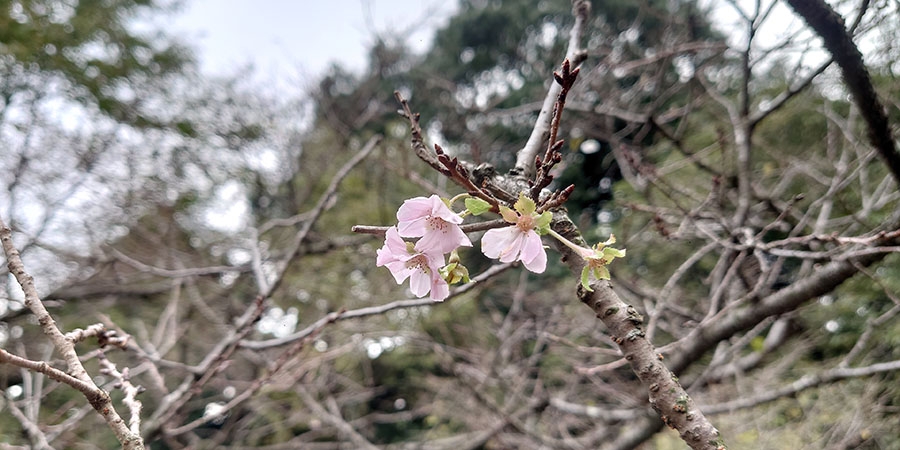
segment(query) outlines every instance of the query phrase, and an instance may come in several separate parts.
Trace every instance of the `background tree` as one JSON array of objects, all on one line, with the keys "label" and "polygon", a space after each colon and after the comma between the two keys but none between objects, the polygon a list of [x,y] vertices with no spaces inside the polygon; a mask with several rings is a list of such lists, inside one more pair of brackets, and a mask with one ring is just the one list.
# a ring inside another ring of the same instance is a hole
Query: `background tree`
[{"label": "background tree", "polygon": [[[515,153],[545,136],[530,137],[574,21],[569,1],[464,2],[426,55],[411,55],[393,36],[380,36],[372,48],[368,72],[354,75],[336,67],[315,88],[311,127],[300,127],[305,105],[250,92],[240,81],[200,80],[184,56],[151,84],[150,95],[129,103],[126,86],[110,94],[108,83],[39,95],[14,91],[21,104],[4,121],[14,160],[5,217],[63,332],[97,322],[129,339],[123,352],[82,342],[77,348],[93,376],[105,360],[129,371],[128,383],[143,386],[140,430],[146,441],[165,448],[407,448],[663,448],[680,446],[647,403],[648,391],[624,358],[614,333],[572,298],[577,282],[555,256],[542,276],[492,263],[474,250],[463,259],[479,283],[459,287],[444,304],[414,298],[373,263],[380,240],[349,232],[352,224],[391,224],[400,202],[414,196],[460,192],[409,151],[409,122],[396,114],[395,89],[409,99],[427,138],[468,163],[477,177],[522,173]],[[844,97],[842,77],[827,58],[834,50],[805,28],[776,21],[791,14],[784,3],[720,4],[711,12],[692,2],[594,2],[583,42],[587,57],[568,100],[559,135],[567,141],[552,189],[577,184],[567,209],[588,241],[603,241],[613,231],[629,255],[612,267],[615,292],[643,317],[643,332],[732,448],[892,448],[896,445],[897,293],[897,181],[866,136],[871,111]],[[77,396],[43,376],[6,364],[7,414],[0,422],[6,444],[67,448],[81,442],[110,447],[114,436],[93,432],[98,416]],[[887,106],[888,125],[896,115],[892,58],[897,10],[888,2],[836,5],[851,38],[864,50],[875,95]],[[59,366],[26,314],[11,309],[5,317],[8,351]],[[38,51],[7,57],[36,73],[77,87],[80,73],[66,75],[66,63],[26,64]],[[75,127],[41,111],[41,98],[69,104],[90,126]],[[225,227],[213,212],[228,202],[246,206],[243,222]],[[127,417],[117,382],[109,371],[96,383],[112,391],[113,405]],[[41,161],[86,160],[75,172]],[[78,239],[78,247],[57,242],[62,228]],[[22,296],[9,281],[10,306]],[[60,261],[73,263],[67,271],[50,270]],[[22,205],[46,211],[39,220]],[[118,99],[115,107],[90,106]],[[148,49],[170,48],[147,40]]]}]

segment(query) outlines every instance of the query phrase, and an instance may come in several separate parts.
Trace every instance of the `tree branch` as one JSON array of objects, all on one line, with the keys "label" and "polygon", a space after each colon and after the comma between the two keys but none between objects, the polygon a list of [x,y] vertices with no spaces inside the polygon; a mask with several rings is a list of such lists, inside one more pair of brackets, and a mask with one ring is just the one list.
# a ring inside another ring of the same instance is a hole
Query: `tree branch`
[{"label": "tree branch", "polygon": [[[391,310],[421,306],[431,306],[435,305],[434,299],[426,298],[399,300],[382,305],[373,306],[350,310],[332,312],[324,316],[306,328],[285,337],[261,341],[255,341],[245,340],[240,343],[241,347],[258,350],[285,345],[308,336],[321,328],[324,324],[354,318],[358,318],[383,314]],[[494,265],[475,277],[472,277],[471,282],[458,287],[451,291],[445,302],[474,288],[481,282],[499,274],[512,266],[512,263]]]},{"label": "tree branch", "polygon": [[845,26],[843,18],[823,0],[787,0],[788,3],[824,41],[825,46],[841,69],[845,84],[852,95],[868,127],[870,141],[888,167],[898,185],[900,185],[900,155],[897,151],[884,107],[879,100],[868,71],[864,63],[862,55]]},{"label": "tree branch", "polygon": [[789,385],[778,389],[768,389],[756,396],[746,396],[732,401],[716,404],[703,406],[704,411],[710,414],[717,414],[728,413],[743,409],[749,408],[785,397],[793,396],[800,392],[823,384],[832,383],[846,379],[868,376],[880,373],[900,370],[900,360],[873,364],[869,366],[853,368],[838,367],[819,374],[805,375]]},{"label": "tree branch", "polygon": [[[683,441],[693,449],[717,450],[726,448],[718,431],[695,404],[674,375],[663,361],[663,357],[646,337],[642,327],[643,318],[634,308],[621,300],[607,280],[591,284],[592,291],[587,291],[579,285],[577,291],[578,298],[594,311],[607,328],[610,335],[649,394],[649,403],[665,424],[678,431]],[[584,259],[568,247],[553,240],[554,248],[563,255],[563,260],[574,274],[579,274],[584,266]],[[583,241],[568,217],[558,213],[552,226],[556,232],[577,243]]]},{"label": "tree branch", "polygon": [[[531,133],[524,147],[518,152],[514,171],[526,178],[532,178],[536,172],[535,161],[541,149],[546,135],[550,130],[550,124],[558,97],[562,89],[562,85],[552,82]],[[572,66],[577,68],[587,57],[580,44],[584,31],[585,25],[589,18],[591,12],[590,3],[586,0],[573,0],[573,11],[575,22],[571,30],[566,56]]]},{"label": "tree branch", "polygon": [[[104,419],[124,448],[128,450],[141,450],[145,447],[140,434],[134,433],[125,425],[125,421],[118,415],[107,392],[98,387],[85,370],[74,347],[74,339],[70,339],[60,331],[55,321],[44,306],[38,294],[32,277],[26,271],[18,251],[12,241],[12,230],[0,219],[0,240],[7,258],[9,272],[13,274],[25,294],[25,305],[36,317],[44,333],[51,341],[55,348],[63,357],[67,365],[68,374],[50,366],[45,362],[37,363],[19,358],[4,351],[0,355],[0,362],[7,362],[47,375],[52,379],[69,385],[82,393],[91,405]],[[84,333],[76,333],[73,337]]]},{"label": "tree branch", "polygon": [[[669,366],[673,372],[680,373],[704,353],[720,342],[729,338],[737,333],[751,328],[767,317],[774,316],[793,310],[808,300],[830,292],[859,271],[859,267],[866,267],[884,258],[889,253],[874,253],[864,255],[856,259],[841,261],[834,261],[822,267],[817,273],[799,280],[791,285],[764,298],[751,306],[745,306],[740,303],[722,310],[714,316],[706,320],[680,341],[680,347],[670,355]],[[890,228],[898,229],[898,220],[894,219]],[[883,245],[890,244],[892,239],[874,243]]]}]

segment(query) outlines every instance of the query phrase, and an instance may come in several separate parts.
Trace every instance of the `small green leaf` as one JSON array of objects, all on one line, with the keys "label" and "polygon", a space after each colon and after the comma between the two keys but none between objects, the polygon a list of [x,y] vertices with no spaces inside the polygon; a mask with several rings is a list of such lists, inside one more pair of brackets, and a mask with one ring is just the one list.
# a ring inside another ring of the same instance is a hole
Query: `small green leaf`
[{"label": "small green leaf", "polygon": [[517,213],[511,209],[505,206],[501,205],[500,208],[500,213],[503,218],[506,222],[514,224],[518,222],[518,217],[519,217]]},{"label": "small green leaf", "polygon": [[536,206],[534,201],[527,197],[522,193],[517,201],[514,205],[515,210],[520,214],[524,216],[528,215],[532,215],[536,210]]},{"label": "small green leaf", "polygon": [[465,206],[472,215],[477,216],[482,214],[490,210],[491,206],[488,202],[482,199],[474,197],[470,197],[465,199]]},{"label": "small green leaf", "polygon": [[606,266],[598,266],[593,268],[593,273],[595,277],[599,280],[610,280],[610,273]]},{"label": "small green leaf", "polygon": [[625,249],[619,249],[608,247],[603,249],[604,258],[610,260],[617,257],[620,258],[625,257],[626,254]]},{"label": "small green leaf", "polygon": [[582,271],[581,276],[581,284],[584,289],[590,292],[593,292],[592,288],[589,285],[589,278],[590,270],[591,270],[589,266],[585,266]]},{"label": "small green leaf", "polygon": [[536,218],[535,223],[535,231],[540,235],[546,235],[549,231],[550,223],[552,220],[552,212],[546,211]]}]

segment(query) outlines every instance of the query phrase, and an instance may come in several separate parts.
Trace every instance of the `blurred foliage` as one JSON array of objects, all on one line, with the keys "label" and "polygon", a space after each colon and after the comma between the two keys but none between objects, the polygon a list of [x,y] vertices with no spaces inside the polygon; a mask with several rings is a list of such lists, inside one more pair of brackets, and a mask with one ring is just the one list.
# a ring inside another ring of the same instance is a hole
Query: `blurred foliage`
[{"label": "blurred foliage", "polygon": [[[145,422],[152,422],[166,395],[198,377],[183,366],[200,363],[257,295],[256,277],[273,273],[341,167],[375,135],[385,136],[373,155],[344,179],[298,252],[266,309],[292,319],[265,331],[260,324],[247,338],[260,341],[306,327],[330,312],[367,307],[409,297],[409,292],[373,263],[380,239],[349,232],[357,224],[390,225],[404,198],[459,191],[409,152],[408,123],[398,116],[393,91],[398,89],[421,115],[426,138],[458,157],[508,171],[533,125],[552,72],[560,64],[573,18],[569,0],[463,0],[426,55],[412,54],[395,35],[377,35],[363,74],[333,66],[312,91],[312,103],[249,91],[241,80],[202,80],[193,70],[189,52],[165,36],[140,36],[127,26],[137,17],[162,13],[176,5],[152,1],[7,2],[0,18],[0,57],[7,76],[0,85],[7,104],[51,81],[63,84],[64,96],[141,136],[140,148],[116,159],[148,167],[125,176],[141,189],[124,190],[114,203],[146,198],[138,212],[121,206],[127,227],[102,235],[105,243],[86,257],[60,256],[79,265],[53,291],[59,323],[69,330],[106,316],[153,354],[114,353],[122,367],[163,360],[163,376],[143,373]],[[308,405],[311,397],[376,445],[432,441],[475,433],[494,426],[550,448],[575,437],[605,443],[627,433],[627,423],[564,413],[544,404],[547,398],[565,398],[602,409],[645,411],[646,395],[627,366],[591,372],[620,358],[612,339],[571,295],[577,283],[553,255],[546,273],[536,276],[515,268],[444,304],[395,310],[386,314],[334,323],[312,338],[255,396],[189,435],[168,438],[157,428],[148,434],[154,448],[333,444],[350,439]],[[736,209],[737,170],[728,114],[695,75],[707,68],[723,99],[738,100],[739,60],[722,49],[726,38],[710,24],[710,14],[695,2],[595,0],[585,44],[589,54],[559,134],[568,141],[556,184],[576,186],[567,208],[589,242],[615,233],[629,255],[612,269],[618,291],[643,313],[664,317],[652,342],[660,348],[683,337],[709,310],[712,273],[724,273],[740,256],[723,257],[740,236],[716,233],[723,247],[700,256],[672,289],[662,292],[667,279],[704,244],[700,231],[719,233]],[[760,233],[764,242],[813,233],[864,234],[895,212],[896,202],[872,200],[885,171],[865,155],[854,169],[870,177],[834,193],[833,215],[842,221],[822,231],[806,213],[820,207],[842,154],[858,156],[849,136],[860,129],[850,102],[823,94],[830,86],[813,85],[753,128],[753,176],[757,197],[746,227]],[[711,404],[758,393],[833,366],[854,347],[871,322],[896,306],[900,276],[894,256],[869,273],[783,317],[791,324],[783,346],[767,348],[764,330],[746,340],[736,356],[760,355],[761,362],[741,373],[716,377],[704,370],[719,355],[705,354],[680,377],[696,381],[701,400]],[[895,449],[896,373],[828,385],[746,410],[713,417],[733,448],[793,448],[844,432]],[[284,348],[242,352],[178,412],[180,424],[200,417],[213,402],[224,403],[262,376]],[[899,359],[900,330],[895,319],[879,325],[857,357],[859,365]],[[751,109],[756,110],[793,84],[795,75],[773,63],[773,70],[753,74]],[[814,262],[785,257],[772,289],[779,290],[814,271]],[[43,404],[42,416],[56,424],[79,398],[59,387]],[[114,446],[106,434],[95,438],[87,430],[101,422],[91,414],[60,442]],[[143,265],[171,270],[230,265],[231,270],[194,277],[153,275]],[[26,442],[16,419],[0,416],[0,442]],[[39,341],[38,329],[18,315],[3,320],[24,331],[16,344]],[[477,246],[462,257],[474,275],[489,266]],[[660,449],[684,447],[675,435],[660,433],[648,444]],[[897,87],[887,66],[876,80],[892,99]],[[489,435],[474,448],[511,448],[509,442]],[[24,382],[21,372],[2,371],[4,387]],[[152,102],[128,93],[146,85],[154,85]],[[246,209],[225,219],[210,213],[236,205]],[[750,290],[752,283],[740,280],[731,290]],[[674,44],[695,45],[695,50],[671,51]],[[534,412],[524,424],[516,421],[520,411]],[[872,204],[865,215],[857,213],[864,201]],[[546,435],[561,436],[557,441],[539,442]],[[245,223],[221,223],[240,215]]]},{"label": "blurred foliage", "polygon": [[[137,87],[152,80],[178,75],[193,58],[186,47],[158,36],[135,33],[133,24],[143,15],[172,9],[175,4],[166,0],[63,1],[53,0],[17,0],[0,3],[0,59],[4,72],[31,73],[35,82],[44,82],[43,77],[64,81],[73,98],[112,117],[141,127],[163,125],[161,118],[141,108]],[[22,92],[22,85],[8,84],[9,76],[6,84],[0,84],[0,95],[9,103],[11,97]]]}]

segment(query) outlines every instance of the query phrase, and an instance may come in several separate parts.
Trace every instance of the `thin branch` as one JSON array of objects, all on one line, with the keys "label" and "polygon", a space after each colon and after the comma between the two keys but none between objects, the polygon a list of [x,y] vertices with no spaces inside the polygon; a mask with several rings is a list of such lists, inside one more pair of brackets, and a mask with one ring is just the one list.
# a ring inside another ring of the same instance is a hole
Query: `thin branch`
[{"label": "thin branch", "polygon": [[28,450],[54,450],[49,444],[48,437],[37,423],[31,420],[15,403],[10,401],[6,406],[14,418],[19,422],[23,429],[30,439],[32,445]]},{"label": "thin branch", "polygon": [[236,321],[234,327],[211,349],[197,366],[186,368],[190,374],[177,389],[164,397],[150,418],[145,424],[145,435],[152,436],[162,431],[165,436],[165,431],[163,427],[178,416],[182,407],[214,377],[237,349],[240,341],[254,329],[253,325],[258,321],[264,311],[267,299],[260,294]]},{"label": "thin branch", "polygon": [[732,401],[716,404],[702,406],[703,410],[710,414],[730,413],[742,409],[750,408],[782,398],[792,396],[804,390],[824,384],[832,383],[846,379],[870,376],[875,374],[900,370],[900,359],[888,362],[879,363],[864,367],[850,368],[836,368],[817,374],[804,376],[787,386],[777,389],[767,389],[755,396],[745,396]]},{"label": "thin branch", "polygon": [[142,387],[134,385],[131,381],[129,371],[127,367],[120,372],[115,365],[106,357],[104,352],[99,352],[99,361],[102,368],[101,373],[108,375],[116,380],[116,386],[121,389],[125,393],[123,404],[130,410],[130,417],[128,423],[129,428],[133,434],[139,435],[141,422],[142,402],[137,399],[137,395],[144,391]]},{"label": "thin branch", "polygon": [[632,409],[614,409],[598,406],[577,404],[565,400],[561,398],[550,398],[550,405],[560,411],[569,414],[607,421],[631,421],[646,414],[638,410]]},{"label": "thin branch", "polygon": [[340,184],[353,168],[361,162],[375,149],[382,139],[381,135],[375,135],[364,145],[362,149],[342,166],[335,175],[315,206],[311,211],[309,219],[305,221],[288,246],[288,250],[284,260],[284,264],[272,283],[260,291],[260,295],[266,298],[280,286],[291,262],[297,254],[303,242],[312,228],[327,208],[331,199],[335,194]]},{"label": "thin branch", "polygon": [[[490,229],[510,226],[509,223],[502,219],[493,220],[461,225],[460,228],[464,233],[468,233],[481,231],[485,231]],[[352,232],[362,234],[369,234],[379,236],[384,236],[387,230],[392,227],[382,226],[354,225],[351,230]]]},{"label": "thin branch", "polygon": [[468,194],[479,198],[489,203],[493,212],[499,212],[499,204],[496,198],[483,190],[470,176],[470,172],[466,165],[455,157],[448,156],[439,145],[434,144],[434,151],[429,151],[424,141],[419,121],[420,117],[419,113],[413,113],[407,101],[399,91],[394,91],[395,98],[401,105],[401,116],[406,117],[410,124],[412,148],[418,157],[447,178],[465,189]]},{"label": "thin branch", "polygon": [[[350,319],[383,314],[394,309],[402,309],[423,306],[433,306],[437,303],[428,297],[418,299],[398,300],[386,304],[361,308],[353,310],[344,310],[330,313],[322,317],[306,328],[285,337],[261,341],[253,341],[245,340],[240,343],[241,347],[258,350],[289,344],[297,340],[305,338],[319,329],[325,324]],[[478,275],[471,278],[471,282],[458,287],[451,291],[446,300],[450,300],[476,287],[479,283],[487,280],[499,274],[513,266],[513,262],[494,265]]]},{"label": "thin branch", "polygon": [[574,84],[580,71],[577,67],[573,69],[569,60],[565,59],[562,64],[560,71],[553,73],[554,79],[560,88],[554,108],[550,124],[550,135],[548,139],[547,147],[543,157],[536,157],[535,161],[536,173],[529,194],[531,199],[538,203],[538,213],[560,206],[565,203],[574,188],[574,184],[561,191],[554,192],[548,199],[541,200],[541,191],[552,183],[553,177],[550,172],[556,164],[562,161],[560,150],[564,144],[564,140],[557,140],[558,133],[567,95]]},{"label": "thin branch", "polygon": [[[531,133],[523,148],[518,152],[514,171],[528,179],[533,177],[536,171],[535,162],[545,139],[545,135],[550,132],[550,124],[557,99],[563,87],[556,83],[552,83],[548,91]],[[585,26],[588,21],[591,12],[590,2],[586,0],[573,0],[573,14],[575,18],[575,22],[571,30],[567,50],[566,57],[573,67],[577,67],[586,59],[587,55],[581,48],[581,42]]]},{"label": "thin branch", "polygon": [[834,59],[829,59],[817,68],[802,80],[781,93],[769,102],[765,109],[761,109],[750,115],[749,119],[750,125],[755,127],[764,119],[780,109],[791,99],[811,85],[813,80],[824,72],[832,63]]},{"label": "thin branch", "polygon": [[[749,307],[741,302],[730,305],[708,320],[703,321],[700,325],[679,341],[677,349],[669,355],[669,366],[675,373],[679,373],[717,344],[742,331],[750,329],[767,317],[782,314],[795,309],[807,301],[831,291],[859,272],[858,267],[866,267],[883,259],[888,253],[875,253],[864,255],[850,261],[833,261],[823,266],[815,273],[805,278],[798,280],[789,286],[761,299]],[[873,241],[875,245],[893,244],[898,238],[892,238]],[[898,229],[900,218],[894,217],[887,229]]]},{"label": "thin branch", "polygon": [[346,435],[354,444],[356,448],[372,450],[379,450],[375,446],[359,433],[342,417],[336,414],[332,414],[327,410],[317,401],[313,397],[301,383],[295,386],[295,391],[311,411],[318,417],[329,423],[340,431],[340,433]]},{"label": "thin branch", "polygon": [[[318,327],[314,329],[307,335],[293,343],[293,345],[282,353],[273,364],[269,367],[263,375],[256,378],[251,385],[244,389],[227,403],[220,408],[219,415],[224,414],[245,401],[254,395],[280,371],[284,366],[288,362],[300,352],[306,345],[310,341],[317,336],[323,328],[334,321],[317,322]],[[168,436],[177,436],[193,430],[201,426],[214,419],[216,416],[203,416],[184,425],[166,431]]]},{"label": "thin branch", "polygon": [[[139,450],[144,448],[143,438],[139,435],[130,431],[116,411],[108,394],[97,386],[85,370],[74,347],[74,342],[66,337],[57,326],[55,321],[44,306],[37,292],[32,276],[27,273],[18,251],[12,241],[12,231],[0,218],[0,240],[7,258],[9,272],[13,274],[25,294],[25,305],[36,317],[44,333],[51,341],[56,349],[63,357],[67,365],[68,374],[51,367],[42,361],[36,366],[32,365],[28,368],[47,375],[53,379],[69,385],[82,393],[91,405],[104,419],[125,450]],[[2,362],[24,363],[28,360],[16,359],[4,351]]]},{"label": "thin branch", "polygon": [[230,272],[245,272],[250,269],[249,265],[233,266],[218,266],[178,269],[168,269],[152,266],[141,262],[126,255],[117,249],[111,247],[110,251],[115,258],[139,271],[149,273],[160,277],[169,278],[184,278],[197,276],[214,275]]}]

